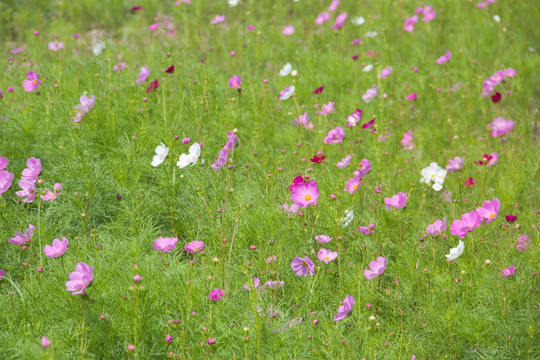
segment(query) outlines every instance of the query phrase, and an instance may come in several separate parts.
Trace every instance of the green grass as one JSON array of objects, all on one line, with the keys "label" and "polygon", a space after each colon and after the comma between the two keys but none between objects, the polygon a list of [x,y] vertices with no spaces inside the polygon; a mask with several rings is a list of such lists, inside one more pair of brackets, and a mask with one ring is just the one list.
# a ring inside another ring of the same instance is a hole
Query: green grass
[{"label": "green grass", "polygon": [[[314,21],[331,1],[295,1],[245,0],[232,9],[224,1],[192,0],[194,4],[175,6],[174,2],[76,1],[45,2],[28,0],[0,2],[0,51],[4,59],[0,80],[0,156],[10,158],[7,170],[15,174],[12,188],[0,196],[0,268],[7,272],[0,284],[0,359],[132,359],[168,358],[170,352],[186,359],[362,359],[470,359],[539,359],[539,300],[536,273],[539,269],[539,132],[538,128],[539,6],[533,2],[498,2],[480,10],[474,1],[432,1],[438,16],[430,23],[419,20],[413,33],[404,32],[403,23],[421,3],[413,1],[343,1],[319,34]],[[498,219],[466,236],[464,253],[452,264],[444,258],[459,240],[448,231],[452,221],[495,197],[502,201]],[[17,183],[29,157],[42,159],[41,191],[60,181],[64,190],[54,202],[20,203]],[[288,218],[278,207],[291,201],[287,187],[295,176],[309,174],[321,189],[317,207],[304,208],[304,215]],[[421,169],[434,162],[444,167],[456,155],[466,158],[462,171],[448,173],[443,189],[452,192],[451,203],[419,181]],[[362,124],[375,117],[375,134],[359,127],[346,128],[345,142],[333,146],[322,142],[329,130],[346,124],[346,117],[358,107],[363,110]],[[96,267],[87,297],[71,296],[64,285],[78,261]],[[484,79],[511,66],[518,74],[496,88],[504,96],[498,105],[481,95]],[[240,145],[232,152],[229,165],[216,172],[209,167],[234,128]],[[180,170],[175,166],[179,155],[188,151],[181,138],[204,143],[198,164]],[[343,190],[357,163],[366,157],[373,166],[354,195]],[[97,96],[94,107],[76,128],[70,120],[83,93]],[[514,131],[502,138],[492,138],[487,125],[498,116],[517,121]],[[294,257],[307,255],[316,263],[316,276],[299,277],[289,267]],[[170,18],[177,36],[154,35],[147,29],[158,13]],[[284,281],[283,288],[261,292],[241,289],[255,278]],[[38,229],[25,251],[7,241],[18,231],[23,231],[32,223]],[[71,241],[61,258],[46,258],[42,247],[63,236]],[[423,237],[426,226],[443,217],[448,221],[447,239]],[[380,255],[388,258],[386,273],[370,282],[362,273]],[[390,211],[382,207],[384,199],[400,192],[408,193],[407,209]],[[157,237],[178,237],[177,249],[163,255],[151,247]],[[332,320],[347,293],[357,300],[348,318],[336,323]],[[21,84],[29,70],[39,72],[42,83],[37,92],[25,93]],[[171,151],[159,168],[150,166],[155,148],[162,141]],[[339,251],[338,258],[326,265],[315,258],[320,246]],[[316,128],[308,130],[291,125],[293,118],[308,111]],[[498,164],[484,169],[472,162],[493,151],[499,154]],[[205,241],[205,254],[188,254],[183,247],[192,240]],[[415,150],[403,151],[400,140],[408,129],[413,132]],[[342,30],[330,30],[336,15],[345,11],[350,15]],[[326,116],[315,115],[315,108],[334,100],[336,111]],[[297,87],[293,98],[280,103],[278,94],[287,84]],[[524,233],[532,240],[527,252],[516,251],[515,242]],[[353,208],[355,218],[345,229],[338,224],[346,209]],[[299,71],[296,77],[277,76],[286,61]],[[361,97],[375,83],[380,95],[367,105]],[[135,84],[141,65],[151,68],[146,85]],[[211,304],[207,294],[214,288],[224,289],[225,298]],[[242,75],[242,94],[227,85],[232,75]],[[67,49],[54,53],[46,47],[57,36]],[[348,154],[354,154],[350,167],[341,170],[334,165]],[[390,64],[394,69],[389,79],[377,80],[377,73]],[[100,39],[108,45],[101,55],[93,56],[92,47]],[[518,269],[512,278],[500,278],[500,272],[512,264]],[[355,229],[374,222],[375,232],[367,237]],[[327,158],[321,165],[308,161],[321,149]],[[449,49],[453,59],[441,66],[434,62]],[[319,233],[335,239],[322,246],[313,239]],[[216,13],[228,16],[224,24],[209,25]],[[367,22],[358,28],[349,22],[355,16],[364,16]],[[285,25],[294,25],[296,33],[289,37],[280,34]],[[158,78],[160,88],[146,95],[148,83]],[[128,65],[119,74],[111,68],[122,60]],[[504,215],[517,214],[517,223],[507,225]],[[41,336],[50,338],[51,348],[41,349]],[[471,176],[478,183],[473,188],[462,185]],[[412,91],[419,94],[416,102],[404,100]],[[388,130],[392,134],[385,143],[377,139]],[[363,64],[374,64],[374,71],[362,72]],[[447,90],[460,81],[462,87],[453,93]],[[325,86],[322,95],[311,94],[318,86]],[[378,31],[376,38],[365,38],[367,31]],[[356,47],[349,44],[360,36],[364,41]],[[173,75],[160,72],[175,64]],[[143,278],[138,285],[131,280],[137,273]],[[142,5],[143,11],[130,12],[133,5]],[[171,345],[164,342],[168,333],[174,337]],[[278,317],[268,317],[270,305]],[[22,45],[23,53],[9,53]],[[373,188],[385,184],[380,195]],[[265,261],[276,254],[276,263]]]}]

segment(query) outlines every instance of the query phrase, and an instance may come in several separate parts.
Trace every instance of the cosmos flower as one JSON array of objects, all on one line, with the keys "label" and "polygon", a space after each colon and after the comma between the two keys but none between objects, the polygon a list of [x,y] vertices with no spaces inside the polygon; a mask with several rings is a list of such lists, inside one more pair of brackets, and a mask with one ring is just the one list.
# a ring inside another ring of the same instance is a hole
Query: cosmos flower
[{"label": "cosmos flower", "polygon": [[35,231],[35,229],[34,225],[30,224],[29,223],[29,228],[25,230],[25,232],[23,235],[21,232],[17,231],[14,236],[14,237],[9,239],[8,241],[13,244],[16,245],[24,245],[28,242],[30,242]]},{"label": "cosmos flower", "polygon": [[472,231],[476,228],[480,226],[482,222],[482,219],[474,209],[472,212],[466,213],[462,215],[461,219],[454,220],[450,228],[451,234],[459,237],[464,238],[467,234],[467,233]]},{"label": "cosmos flower", "polygon": [[169,152],[169,148],[163,143],[160,144],[162,145],[158,145],[155,150],[156,155],[154,155],[153,160],[151,164],[153,167],[157,167],[159,165],[164,161],[167,156]]},{"label": "cosmos flower", "polygon": [[371,280],[381,275],[385,272],[387,265],[387,259],[384,257],[378,257],[376,261],[371,261],[369,264],[369,268],[372,270],[364,270],[364,275],[367,279]]},{"label": "cosmos flower", "polygon": [[334,25],[330,28],[333,30],[336,30],[342,28],[348,16],[347,13],[342,13],[336,17],[336,21]]},{"label": "cosmos flower", "polygon": [[399,192],[399,193],[391,197],[391,198],[387,197],[384,199],[385,205],[382,205],[385,207],[391,209],[401,209],[405,207],[406,205],[407,200],[407,196],[404,192]]},{"label": "cosmos flower", "polygon": [[442,221],[440,219],[436,220],[433,224],[427,226],[426,231],[426,233],[432,235],[432,236],[436,236],[440,234],[446,230],[447,226],[446,220],[444,217]]},{"label": "cosmos flower", "polygon": [[454,260],[458,258],[463,252],[464,248],[464,242],[461,240],[459,240],[459,245],[455,248],[451,248],[449,254],[445,255],[446,256],[448,260]]},{"label": "cosmos flower", "polygon": [[464,164],[464,159],[459,157],[455,157],[454,159],[449,159],[449,165],[446,166],[446,169],[448,172],[457,171],[463,168]]},{"label": "cosmos flower", "polygon": [[389,67],[384,68],[381,72],[378,77],[380,79],[385,79],[389,77],[392,72],[392,66],[387,66]]},{"label": "cosmos flower", "polygon": [[315,265],[314,264],[308,256],[307,255],[304,259],[300,257],[295,257],[291,264],[292,269],[297,275],[301,276],[305,276],[309,273],[310,276],[313,276],[314,274]]},{"label": "cosmos flower", "polygon": [[311,180],[306,183],[299,184],[295,186],[291,189],[291,194],[290,199],[297,205],[302,208],[306,208],[310,205],[317,206],[317,200],[319,196],[319,190],[315,181]]},{"label": "cosmos flower", "polygon": [[17,197],[18,196],[25,197],[22,202],[33,203],[36,193],[35,179],[34,181],[27,180],[23,178],[24,179],[20,180],[18,184],[21,189],[21,191],[16,192]]},{"label": "cosmos flower", "polygon": [[185,250],[190,253],[197,253],[203,250],[204,250],[205,246],[204,242],[200,241],[194,241],[192,242],[191,242],[185,246]]},{"label": "cosmos flower", "polygon": [[486,201],[483,203],[483,207],[480,207],[476,209],[476,211],[480,217],[484,220],[485,220],[486,225],[491,223],[491,222],[497,218],[499,212],[500,206],[500,202],[497,198],[493,198],[492,201]]},{"label": "cosmos flower", "polygon": [[66,291],[72,291],[73,296],[83,293],[93,280],[93,274],[94,266],[88,266],[86,263],[83,262],[76,264],[76,271],[68,274],[70,281],[66,281]]},{"label": "cosmos flower", "polygon": [[445,54],[436,60],[436,63],[439,64],[444,64],[448,62],[451,58],[451,53],[448,49]]},{"label": "cosmos flower", "polygon": [[319,26],[320,26],[325,22],[329,20],[331,16],[330,13],[326,12],[319,14],[315,20],[315,24]]},{"label": "cosmos flower", "polygon": [[217,302],[221,301],[220,300],[224,295],[222,290],[217,288],[210,291],[209,296],[210,301]]},{"label": "cosmos flower", "polygon": [[48,45],[48,49],[52,51],[58,51],[62,49],[65,49],[63,42],[59,42],[56,40],[54,41],[49,43]]},{"label": "cosmos flower", "polygon": [[318,235],[314,237],[319,243],[324,244],[329,242],[332,241],[332,238],[327,235]]},{"label": "cosmos flower", "polygon": [[352,127],[356,126],[359,122],[360,121],[362,116],[362,112],[360,109],[356,109],[354,113],[353,113],[347,117],[347,126]]},{"label": "cosmos flower", "polygon": [[287,26],[282,30],[283,35],[290,36],[294,34],[295,30],[296,29],[292,26]]},{"label": "cosmos flower", "polygon": [[405,31],[409,32],[413,32],[414,30],[415,24],[416,24],[418,20],[418,16],[414,15],[415,16],[410,17],[405,20],[404,27]]},{"label": "cosmos flower", "polygon": [[48,189],[45,190],[45,194],[40,195],[41,199],[44,201],[49,201],[51,202],[57,198],[61,191],[62,187],[60,183],[55,183],[54,186],[54,191],[52,191]]},{"label": "cosmos flower", "polygon": [[9,190],[12,185],[12,181],[14,177],[14,174],[9,172],[5,170],[0,170],[0,195],[4,193],[8,190]]},{"label": "cosmos flower", "polygon": [[338,162],[336,166],[340,168],[344,168],[348,166],[351,160],[351,155],[348,155],[344,158],[339,162]]},{"label": "cosmos flower", "polygon": [[212,25],[213,25],[221,23],[225,21],[226,17],[225,15],[217,15],[212,19],[211,24]]},{"label": "cosmos flower", "polygon": [[322,106],[320,113],[322,115],[326,115],[331,113],[334,112],[335,108],[334,109],[335,102],[329,102],[329,103]]},{"label": "cosmos flower", "polygon": [[401,143],[402,145],[404,150],[413,150],[415,146],[414,145],[412,142],[413,141],[413,137],[411,132],[409,129],[403,136],[403,140],[402,138]]},{"label": "cosmos flower", "polygon": [[163,253],[165,252],[169,252],[174,249],[176,248],[176,244],[178,240],[178,238],[168,238],[158,237],[153,244],[153,248]]},{"label": "cosmos flower", "polygon": [[52,247],[51,245],[47,245],[44,247],[44,251],[45,255],[52,258],[56,258],[62,256],[65,252],[67,249],[69,242],[67,238],[63,237],[61,241],[58,239],[54,239],[52,243]]},{"label": "cosmos flower", "polygon": [[282,101],[288,100],[294,93],[295,89],[295,86],[291,86],[293,85],[285,87],[280,93],[280,97],[279,100]]},{"label": "cosmos flower", "polygon": [[371,102],[373,99],[377,97],[378,93],[378,87],[374,85],[373,86],[372,88],[367,90],[366,92],[362,97],[363,100],[367,103]]},{"label": "cosmos flower", "polygon": [[334,317],[333,321],[335,322],[343,320],[350,312],[355,304],[355,300],[352,296],[347,294],[346,297],[343,302],[343,305],[338,307],[338,312]]},{"label": "cosmos flower", "polygon": [[177,161],[177,165],[179,168],[183,168],[191,164],[192,165],[196,164],[201,154],[201,148],[199,143],[196,142],[191,145],[189,149],[189,153],[187,154],[184,153],[179,156],[179,160]]},{"label": "cosmos flower", "polygon": [[235,89],[239,89],[240,91],[242,82],[240,75],[233,75],[229,80],[229,87]]},{"label": "cosmos flower", "polygon": [[504,135],[512,131],[516,123],[516,122],[511,120],[507,120],[501,117],[499,117],[495,119],[488,125],[488,128],[492,130],[491,132],[491,136],[494,137],[499,137]]},{"label": "cosmos flower", "polygon": [[39,79],[39,74],[31,71],[26,74],[27,80],[23,80],[23,87],[26,92],[32,92],[37,89],[40,85],[41,83]]},{"label": "cosmos flower", "polygon": [[516,241],[517,241],[517,245],[516,248],[521,251],[525,252],[530,244],[530,240],[526,234],[522,234]]},{"label": "cosmos flower", "polygon": [[513,276],[517,268],[512,265],[511,266],[502,270],[501,276],[504,277],[509,277]]},{"label": "cosmos flower", "polygon": [[360,178],[356,177],[349,179],[345,186],[345,191],[350,192],[348,193],[353,194],[359,187],[361,185]]},{"label": "cosmos flower", "polygon": [[328,262],[333,260],[337,258],[337,252],[333,252],[330,250],[326,250],[328,249],[321,248],[318,253],[317,256],[317,257],[319,260],[328,264]]},{"label": "cosmos flower", "polygon": [[326,144],[337,144],[342,142],[345,136],[345,130],[341,127],[339,126],[334,129],[330,130],[327,135],[323,142]]}]

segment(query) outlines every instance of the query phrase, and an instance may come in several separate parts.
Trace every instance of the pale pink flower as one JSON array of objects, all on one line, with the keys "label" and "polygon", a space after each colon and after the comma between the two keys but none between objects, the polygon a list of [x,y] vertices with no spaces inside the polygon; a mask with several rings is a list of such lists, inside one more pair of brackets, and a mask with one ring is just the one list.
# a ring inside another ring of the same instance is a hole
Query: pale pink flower
[{"label": "pale pink flower", "polygon": [[54,191],[52,191],[48,189],[44,190],[47,192],[45,194],[41,195],[40,196],[43,201],[51,201],[51,202],[57,198],[61,191],[62,187],[60,183],[55,183],[54,186]]},{"label": "pale pink flower", "polygon": [[338,162],[336,166],[340,168],[344,168],[348,166],[351,160],[351,155],[348,155],[344,158],[339,162]]},{"label": "pale pink flower", "polygon": [[325,22],[329,20],[331,16],[330,13],[326,12],[319,14],[315,21],[315,24],[319,26],[320,26]]},{"label": "pale pink flower", "polygon": [[517,268],[512,265],[508,268],[506,268],[502,270],[501,276],[505,277],[509,277],[513,276]]},{"label": "pale pink flower", "polygon": [[292,26],[287,26],[283,29],[282,33],[287,36],[290,36],[294,34],[295,30],[296,29]]},{"label": "pale pink flower", "polygon": [[385,205],[382,205],[385,207],[391,209],[401,209],[405,207],[406,205],[407,200],[407,196],[404,192],[399,192],[399,193],[391,197],[391,198],[387,197],[384,199]]},{"label": "pale pink flower", "polygon": [[401,143],[402,145],[404,150],[411,150],[415,147],[413,143],[412,144],[413,138],[412,133],[409,129],[403,136],[403,140],[402,138]]},{"label": "pale pink flower", "polygon": [[343,13],[337,16],[335,24],[330,28],[334,30],[339,29],[344,25],[344,24],[348,16],[347,13]]},{"label": "pale pink flower", "polygon": [[497,218],[499,211],[500,207],[500,203],[499,199],[493,197],[492,201],[486,201],[483,203],[483,207],[480,207],[476,209],[476,211],[480,217],[484,220],[485,220],[486,225],[491,223],[491,222]]},{"label": "pale pink flower", "polygon": [[332,241],[332,238],[326,235],[317,235],[315,238],[319,243],[324,244],[329,242]]},{"label": "pale pink flower", "polygon": [[463,168],[464,164],[464,159],[459,157],[455,157],[454,159],[449,159],[449,165],[446,166],[446,169],[448,172],[457,171]]},{"label": "pale pink flower", "polygon": [[364,95],[362,97],[363,100],[367,103],[371,102],[373,99],[377,97],[378,93],[378,87],[374,85],[371,89],[368,89]]},{"label": "pale pink flower", "polygon": [[343,320],[350,312],[355,304],[355,300],[352,296],[347,294],[342,306],[338,306],[338,312],[334,317],[333,321],[335,322]]},{"label": "pale pink flower", "polygon": [[431,5],[429,6],[425,6],[422,11],[423,16],[422,21],[426,22],[430,22],[431,21],[435,18],[436,14],[436,11],[434,11],[432,6]]},{"label": "pale pink flower", "polygon": [[335,11],[337,8],[340,2],[339,0],[333,0],[329,7],[328,6],[328,11]]},{"label": "pale pink flower", "polygon": [[175,249],[178,238],[166,238],[160,237],[155,240],[155,241],[153,245],[154,249],[158,250],[163,253],[164,252],[169,252],[174,249]]},{"label": "pale pink flower", "polygon": [[385,272],[387,265],[387,259],[384,257],[378,257],[376,261],[372,261],[368,264],[371,270],[364,270],[364,275],[367,279],[371,280],[381,275]]},{"label": "pale pink flower", "polygon": [[59,239],[54,239],[52,243],[52,247],[51,245],[47,245],[44,247],[44,251],[45,255],[52,258],[56,258],[62,256],[65,252],[67,249],[69,242],[67,238],[63,237],[64,238],[60,241]]},{"label": "pale pink flower", "polygon": [[322,106],[320,113],[322,115],[326,115],[330,113],[334,112],[335,108],[334,109],[335,102],[329,102],[329,103]]},{"label": "pale pink flower", "polygon": [[41,82],[39,79],[39,74],[31,71],[26,74],[27,80],[23,80],[23,87],[26,92],[32,92],[38,88],[40,86]]},{"label": "pale pink flower", "polygon": [[436,63],[439,64],[443,64],[448,62],[451,58],[451,53],[448,49],[445,54],[436,60]]},{"label": "pale pink flower", "polygon": [[354,172],[355,177],[357,177],[360,179],[364,177],[364,176],[368,174],[371,168],[371,163],[366,159],[362,159],[359,165],[358,164],[358,169],[355,171]]},{"label": "pale pink flower", "polygon": [[22,233],[18,231],[15,233],[14,237],[9,239],[8,241],[13,244],[16,245],[24,245],[28,242],[30,242],[33,235],[35,231],[35,229],[34,225],[30,224],[29,223],[29,228],[25,230],[25,232],[23,235]]},{"label": "pale pink flower", "polygon": [[384,68],[381,72],[378,77],[380,79],[385,79],[389,77],[392,72],[392,66],[387,66],[389,67]]},{"label": "pale pink flower", "polygon": [[221,23],[225,21],[226,17],[225,15],[216,15],[211,22],[211,25],[213,25]]},{"label": "pale pink flower", "polygon": [[16,192],[17,197],[18,196],[25,197],[22,202],[33,203],[36,193],[35,179],[34,181],[23,179],[21,180],[20,180],[18,184],[21,189],[21,191]]},{"label": "pale pink flower", "polygon": [[73,291],[72,295],[74,296],[83,293],[90,284],[93,279],[93,266],[88,266],[86,263],[83,262],[76,264],[76,270],[68,275],[71,280],[66,282],[66,291]]},{"label": "pale pink flower", "polygon": [[323,142],[326,144],[337,144],[342,142],[345,136],[345,131],[343,128],[338,126],[334,129],[330,130],[327,135]]},{"label": "pale pink flower", "polygon": [[48,45],[48,49],[55,52],[65,48],[63,43],[56,40],[54,41],[49,43]]},{"label": "pale pink flower", "polygon": [[141,67],[137,82],[137,85],[139,85],[143,83],[148,79],[150,71],[148,67],[146,66],[142,66],[144,67]]},{"label": "pale pink flower", "polygon": [[499,117],[495,119],[488,125],[488,128],[492,130],[491,132],[491,136],[494,137],[499,137],[508,133],[512,131],[516,122],[511,120],[507,120],[501,117]]},{"label": "pale pink flower", "polygon": [[9,190],[12,185],[12,181],[14,177],[14,174],[9,172],[5,170],[0,170],[0,195],[4,193],[8,190]]},{"label": "pale pink flower", "polygon": [[409,32],[413,32],[414,31],[414,27],[418,20],[418,16],[414,15],[415,16],[410,17],[405,20],[404,27],[405,31]]},{"label": "pale pink flower", "polygon": [[447,226],[446,220],[444,217],[442,221],[439,219],[437,220],[432,224],[426,227],[426,233],[432,235],[432,236],[436,236],[440,234],[446,230]]},{"label": "pale pink flower", "polygon": [[205,246],[204,242],[200,241],[194,241],[192,242],[191,242],[185,246],[185,250],[190,253],[197,253],[203,250],[204,250]]},{"label": "pale pink flower", "polygon": [[321,261],[326,262],[324,263],[328,264],[328,262],[333,260],[337,258],[337,252],[333,252],[330,250],[326,250],[328,249],[321,248],[318,253],[317,256],[317,258]]}]

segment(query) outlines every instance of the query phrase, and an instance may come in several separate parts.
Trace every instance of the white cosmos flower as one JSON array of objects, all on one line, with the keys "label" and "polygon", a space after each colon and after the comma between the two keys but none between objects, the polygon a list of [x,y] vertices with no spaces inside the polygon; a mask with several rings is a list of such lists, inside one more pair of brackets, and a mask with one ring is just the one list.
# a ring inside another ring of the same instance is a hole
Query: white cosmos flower
[{"label": "white cosmos flower", "polygon": [[493,18],[495,22],[499,23],[501,20],[500,16],[496,15],[495,14]]},{"label": "white cosmos flower", "polygon": [[230,7],[234,7],[238,5],[240,1],[241,0],[228,0],[228,3]]},{"label": "white cosmos flower", "polygon": [[92,49],[95,56],[99,56],[101,53],[106,47],[105,43],[102,41],[101,41],[92,47],[94,48]]},{"label": "white cosmos flower", "polygon": [[162,145],[158,145],[155,150],[156,154],[153,158],[153,160],[151,164],[152,166],[156,167],[162,163],[165,159],[167,156],[169,152],[169,148],[164,145],[166,144],[162,143],[160,144]]},{"label": "white cosmos flower", "polygon": [[179,168],[183,168],[190,164],[194,165],[198,160],[201,154],[201,149],[199,143],[196,142],[190,146],[189,150],[189,154],[182,154],[179,156],[179,160],[177,161],[177,165]]},{"label": "white cosmos flower", "polygon": [[353,25],[359,26],[365,23],[365,19],[362,17],[356,17],[351,20],[351,21]]},{"label": "white cosmos flower", "polygon": [[288,99],[293,95],[295,90],[295,86],[291,85],[292,86],[287,86],[285,89],[280,92],[280,101],[284,101]]},{"label": "white cosmos flower", "polygon": [[373,64],[369,64],[365,66],[362,70],[364,72],[370,72],[373,68]]},{"label": "white cosmos flower", "polygon": [[444,181],[447,174],[447,170],[443,169],[436,162],[432,162],[429,166],[421,170],[421,174],[422,178],[421,177],[420,181],[430,186],[433,182],[432,188],[436,191],[442,190]]},{"label": "white cosmos flower", "polygon": [[375,31],[370,31],[366,33],[365,36],[365,37],[369,38],[373,38],[377,36],[377,32]]},{"label": "white cosmos flower", "polygon": [[447,254],[446,257],[450,260],[454,260],[460,256],[463,252],[464,248],[464,242],[461,240],[459,240],[459,245],[455,248],[451,248],[450,250],[450,254]]},{"label": "white cosmos flower", "polygon": [[293,66],[289,63],[286,63],[282,69],[280,70],[279,75],[280,76],[285,77],[283,76],[288,76],[290,73],[292,76],[296,76],[297,72],[297,70],[293,70],[292,67]]},{"label": "white cosmos flower", "polygon": [[354,211],[351,209],[353,208],[347,208],[349,209],[345,210],[345,216],[342,218],[341,218],[339,222],[342,227],[345,227],[351,223],[351,222],[354,218]]}]

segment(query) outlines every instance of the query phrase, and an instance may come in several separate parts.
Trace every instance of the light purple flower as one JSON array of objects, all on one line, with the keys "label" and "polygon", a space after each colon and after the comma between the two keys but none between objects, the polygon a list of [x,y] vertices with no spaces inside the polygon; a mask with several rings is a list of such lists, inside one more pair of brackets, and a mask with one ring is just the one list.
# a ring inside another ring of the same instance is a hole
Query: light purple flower
[{"label": "light purple flower", "polygon": [[324,141],[325,144],[337,144],[342,142],[345,136],[345,130],[341,127],[339,126],[329,131]]},{"label": "light purple flower", "polygon": [[403,136],[403,140],[402,138],[401,143],[402,145],[404,150],[410,150],[414,149],[415,145],[411,142],[413,141],[413,137],[411,132],[409,129]]},{"label": "light purple flower", "polygon": [[233,75],[229,80],[229,87],[232,88],[237,89],[241,89],[241,87],[242,81],[240,76],[238,75]]},{"label": "light purple flower", "polygon": [[395,195],[390,198],[386,197],[384,200],[385,204],[384,207],[391,209],[400,209],[405,207],[406,205],[407,200],[407,196],[404,192],[399,192],[399,193]]},{"label": "light purple flower", "polygon": [[343,320],[350,312],[352,309],[355,303],[355,298],[354,300],[353,296],[347,294],[346,297],[343,302],[343,305],[338,307],[338,312],[334,317],[333,321],[335,322]]},{"label": "light purple flower", "polygon": [[491,132],[491,136],[494,137],[499,137],[508,133],[512,131],[516,122],[511,120],[507,120],[501,117],[499,117],[495,119],[488,125],[488,128],[492,130]]},{"label": "light purple flower", "polygon": [[345,191],[350,192],[348,193],[352,194],[357,191],[360,185],[361,185],[360,180],[360,178],[356,177],[349,179],[345,186]]},{"label": "light purple flower", "polygon": [[287,36],[290,36],[294,34],[295,30],[296,29],[292,26],[287,26],[283,29],[282,33]]},{"label": "light purple flower", "polygon": [[23,87],[26,92],[32,92],[39,87],[41,83],[39,79],[39,74],[31,71],[26,74],[27,80],[23,80]]},{"label": "light purple flower", "polygon": [[9,162],[8,158],[2,157],[0,155],[0,171],[5,170],[7,167],[9,163]]},{"label": "light purple flower", "polygon": [[387,265],[387,259],[384,257],[378,257],[376,261],[372,261],[368,264],[371,270],[364,270],[364,275],[367,279],[371,280],[381,275],[385,272]]},{"label": "light purple flower", "polygon": [[340,2],[339,0],[333,0],[329,7],[328,6],[328,11],[335,11],[337,8]]},{"label": "light purple flower", "polygon": [[43,349],[47,348],[51,346],[51,342],[49,340],[46,336],[43,336],[41,339],[41,345]]},{"label": "light purple flower", "polygon": [[380,79],[385,79],[389,77],[392,72],[392,66],[387,66],[389,67],[384,68],[381,72],[378,77]]},{"label": "light purple flower", "polygon": [[113,70],[118,72],[124,69],[126,65],[126,63],[125,62],[121,62],[113,66]]},{"label": "light purple flower", "polygon": [[468,232],[472,232],[476,228],[480,226],[482,222],[482,219],[474,209],[472,212],[466,213],[462,215],[461,220],[458,219],[453,222],[450,228],[451,234],[459,237],[464,238]]},{"label": "light purple flower", "polygon": [[439,64],[444,64],[448,62],[451,58],[451,53],[448,49],[445,54],[436,60],[436,63]]},{"label": "light purple flower", "polygon": [[499,212],[500,206],[500,202],[497,198],[493,198],[492,201],[486,201],[483,203],[483,207],[480,207],[476,209],[476,211],[481,218],[485,220],[486,225],[491,223],[491,222],[497,218]]},{"label": "light purple flower", "polygon": [[76,271],[68,274],[70,281],[66,281],[66,291],[73,291],[72,295],[74,296],[83,293],[90,284],[93,279],[93,266],[88,266],[86,263],[83,262],[76,264]]},{"label": "light purple flower", "polygon": [[26,165],[27,163],[28,168],[24,169],[22,173],[22,178],[29,181],[34,182],[36,181],[38,177],[41,172],[42,168],[40,159],[31,157],[33,158],[28,159]]},{"label": "light purple flower", "polygon": [[353,113],[347,117],[347,126],[349,127],[353,127],[357,125],[361,119],[362,115],[362,111],[360,109],[356,109],[354,113]]},{"label": "light purple flower", "polygon": [[171,250],[175,249],[178,238],[173,238],[167,237],[169,238],[158,237],[155,241],[153,245],[154,249],[158,250],[163,253],[171,251]]},{"label": "light purple flower", "polygon": [[367,103],[371,102],[373,99],[377,97],[378,93],[378,87],[374,85],[371,89],[368,89],[364,95],[362,97],[363,100]]},{"label": "light purple flower", "polygon": [[512,265],[508,268],[506,268],[502,270],[501,276],[505,277],[509,277],[513,276],[515,272],[517,269]]},{"label": "light purple flower", "polygon": [[48,49],[52,51],[58,51],[62,49],[65,49],[63,42],[59,42],[56,40],[54,41],[49,43],[48,45]]},{"label": "light purple flower", "polygon": [[224,295],[222,290],[217,288],[210,291],[209,296],[210,301],[217,302],[221,301],[220,300]]},{"label": "light purple flower", "polygon": [[4,193],[8,190],[9,190],[12,185],[12,181],[14,177],[14,174],[9,172],[5,170],[0,170],[0,195]]},{"label": "light purple flower", "polygon": [[213,25],[221,23],[225,21],[226,17],[225,15],[217,15],[212,19],[211,24],[212,25]]},{"label": "light purple flower", "polygon": [[25,230],[25,233],[23,234],[20,232],[16,232],[13,238],[10,238],[8,241],[13,244],[18,245],[24,245],[28,242],[30,242],[35,230],[35,229],[34,225],[30,224],[29,223],[29,228]]},{"label": "light purple flower", "polygon": [[60,183],[55,183],[54,186],[54,191],[52,191],[48,189],[46,189],[46,193],[44,195],[40,195],[41,199],[44,201],[51,201],[51,202],[57,198],[61,191],[62,187]]},{"label": "light purple flower", "polygon": [[413,16],[405,19],[404,27],[405,31],[409,32],[413,32],[414,31],[414,27],[418,20],[418,16],[416,15]]},{"label": "light purple flower", "polygon": [[338,162],[336,166],[340,168],[344,168],[348,166],[350,163],[351,159],[351,155],[348,155],[344,158],[339,162]]},{"label": "light purple flower", "polygon": [[141,67],[137,82],[137,85],[139,85],[146,82],[149,76],[150,72],[149,68],[146,66],[142,66],[144,67]]},{"label": "light purple flower", "polygon": [[193,241],[186,245],[185,248],[186,251],[192,253],[197,253],[203,250],[204,250],[205,246],[204,242],[200,241]]},{"label": "light purple flower", "polygon": [[330,28],[334,30],[339,29],[342,27],[346,20],[348,16],[347,13],[342,13],[336,17],[336,20],[335,24]]},{"label": "light purple flower", "polygon": [[20,180],[18,184],[21,189],[21,191],[16,192],[17,197],[18,196],[24,197],[26,198],[22,201],[29,203],[33,202],[36,194],[35,180],[33,181],[32,181],[24,179]]},{"label": "light purple flower", "polygon": [[368,235],[373,233],[369,227],[361,226],[359,228],[358,226],[358,231],[363,234]]},{"label": "light purple flower", "polygon": [[355,171],[354,172],[355,177],[359,178],[360,179],[362,178],[370,172],[371,166],[370,162],[366,159],[362,159],[359,165],[358,164],[358,169]]},{"label": "light purple flower", "polygon": [[329,20],[331,16],[330,13],[326,12],[319,14],[315,21],[315,24],[319,26],[320,26],[325,22]]},{"label": "light purple flower", "polygon": [[328,249],[321,248],[318,253],[317,256],[317,257],[319,260],[328,264],[328,262],[333,260],[337,258],[337,252],[333,252],[330,250],[326,250]]},{"label": "light purple flower", "polygon": [[306,112],[293,120],[293,124],[299,126],[297,125],[301,125],[305,128],[309,130],[313,129],[314,125],[312,122],[309,122],[310,117],[307,112]]},{"label": "light purple flower", "polygon": [[308,256],[307,256],[303,259],[300,257],[295,257],[291,264],[292,269],[297,275],[301,276],[305,276],[309,273],[310,276],[313,276],[314,274],[315,265],[314,264]]},{"label": "light purple flower", "polygon": [[442,221],[440,219],[436,220],[433,224],[427,226],[426,231],[426,233],[432,235],[432,236],[436,236],[440,234],[446,230],[447,226],[446,220],[444,217]]},{"label": "light purple flower", "polygon": [[334,109],[335,102],[329,102],[329,103],[322,106],[320,113],[322,115],[326,115],[331,113],[334,112],[335,108]]},{"label": "light purple flower", "polygon": [[448,172],[457,171],[463,168],[464,164],[464,159],[459,157],[455,157],[454,159],[449,159],[449,165],[446,166],[446,169]]},{"label": "light purple flower", "polygon": [[47,245],[44,247],[44,251],[45,255],[52,258],[56,258],[62,256],[65,252],[67,249],[69,242],[67,238],[63,237],[61,241],[58,239],[54,239],[52,243],[52,247],[51,245]]},{"label": "light purple flower", "polygon": [[332,238],[326,235],[318,235],[314,237],[319,243],[324,244],[329,242],[333,239]]},{"label": "light purple flower", "polygon": [[526,234],[522,234],[517,240],[517,244],[516,248],[521,251],[525,252],[530,244],[530,240]]}]

